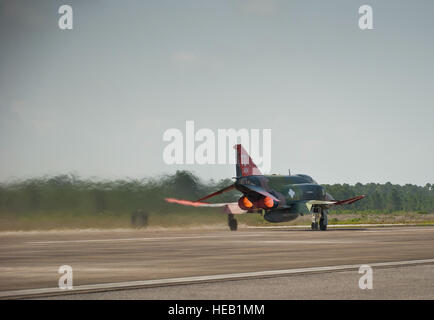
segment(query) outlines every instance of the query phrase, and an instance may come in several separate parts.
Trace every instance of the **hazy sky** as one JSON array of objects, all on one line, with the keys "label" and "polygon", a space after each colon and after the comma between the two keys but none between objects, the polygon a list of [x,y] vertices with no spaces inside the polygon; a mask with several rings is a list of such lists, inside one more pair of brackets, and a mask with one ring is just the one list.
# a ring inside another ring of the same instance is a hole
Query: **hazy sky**
[{"label": "hazy sky", "polygon": [[[0,181],[50,174],[75,173],[82,177],[119,178],[139,178],[174,172],[178,169],[192,170],[204,178],[221,178],[235,176],[234,165],[166,165],[163,161],[163,132],[171,127],[185,131],[185,120],[194,120],[197,128],[243,128],[272,129],[272,173],[308,173],[320,183],[392,182],[401,184],[410,183],[423,185],[434,180],[434,1],[357,1],[347,0],[335,1],[224,0],[120,1],[107,0],[37,1],[0,0]],[[363,31],[358,28],[358,7],[370,3],[374,12],[374,30]],[[69,3],[74,11],[74,29],[62,31],[58,27],[58,7]]]}]

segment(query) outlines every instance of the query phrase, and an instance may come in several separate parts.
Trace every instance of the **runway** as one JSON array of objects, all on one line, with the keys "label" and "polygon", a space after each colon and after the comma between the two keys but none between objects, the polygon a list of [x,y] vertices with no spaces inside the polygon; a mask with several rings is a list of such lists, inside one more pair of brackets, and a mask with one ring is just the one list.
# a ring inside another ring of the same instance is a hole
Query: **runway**
[{"label": "runway", "polygon": [[[312,231],[302,228],[244,229],[234,232],[218,229],[164,230],[145,230],[26,232],[0,233],[0,297],[35,297],[51,295],[37,290],[46,289],[58,293],[59,267],[66,264],[72,267],[74,291],[62,291],[62,298],[96,299],[100,298],[151,299],[267,299],[320,298],[327,293],[334,295],[322,298],[360,298],[384,299],[397,294],[399,287],[404,298],[420,298],[433,299],[434,277],[434,227],[379,227],[371,228],[354,226],[346,229],[331,229],[326,232]],[[374,289],[366,291],[358,289],[358,266],[364,264],[374,265]],[[177,283],[167,283],[167,279],[184,279]],[[33,294],[24,294],[27,289],[36,289]],[[333,283],[339,284],[328,289],[328,284]],[[259,291],[253,288],[265,288]],[[119,291],[126,288],[135,289]]]}]

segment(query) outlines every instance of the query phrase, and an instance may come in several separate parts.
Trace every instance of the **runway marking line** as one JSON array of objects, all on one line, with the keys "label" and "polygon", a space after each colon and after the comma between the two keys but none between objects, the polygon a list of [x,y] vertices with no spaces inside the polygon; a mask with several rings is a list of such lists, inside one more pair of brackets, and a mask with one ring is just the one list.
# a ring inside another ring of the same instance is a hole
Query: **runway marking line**
[{"label": "runway marking line", "polygon": [[[130,241],[145,241],[168,240],[180,240],[214,238],[224,238],[228,235],[204,235],[202,236],[180,236],[158,237],[153,237],[131,238],[127,238],[105,239],[92,239],[70,240],[56,240],[48,241],[50,240],[44,241],[27,241],[26,244],[49,244],[72,243],[80,243],[103,242],[107,242]],[[250,233],[234,235],[231,235],[231,237],[245,237],[256,236],[259,234],[270,234],[267,232],[260,233]]]},{"label": "runway marking line", "polygon": [[[412,230],[421,228],[428,229],[434,229],[431,225],[411,224],[404,224],[399,223],[395,224],[335,224],[326,226],[329,228],[334,228],[339,229],[349,227],[373,227],[374,230],[382,230],[394,228],[392,229],[394,230],[400,229],[405,230]],[[251,229],[309,229],[312,227],[309,225],[290,225],[286,226],[248,226],[244,228]],[[377,229],[383,227],[385,229]]]},{"label": "runway marking line", "polygon": [[[278,276],[339,271],[350,270],[358,270],[361,264],[355,264],[353,265],[341,265],[335,266],[313,267],[291,269],[238,273],[212,275],[161,279],[134,281],[110,283],[97,284],[74,286],[73,290],[64,290],[57,288],[45,288],[4,291],[0,292],[0,298],[20,298],[40,296],[46,296],[62,294],[69,294],[104,291],[109,291],[127,289],[135,289],[164,286],[188,284],[233,280],[240,280],[252,278],[262,278]],[[434,263],[434,259],[425,259],[423,260],[414,260],[390,262],[370,263],[362,263],[375,267],[394,267],[423,264],[429,264]]]},{"label": "runway marking line", "polygon": [[[360,240],[356,242],[355,241],[335,240],[323,240],[319,239],[321,240],[240,240],[240,242],[248,243],[269,244],[346,244],[361,243],[361,241]],[[365,239],[362,243],[366,243]]]},{"label": "runway marking line", "polygon": [[[398,223],[400,224],[336,224],[328,225],[328,227],[391,227],[395,226],[399,227],[401,226],[405,226],[408,224],[402,224]],[[245,228],[252,229],[256,229],[277,228],[310,228],[310,225],[290,225],[286,226],[248,226]],[[410,226],[414,226],[412,225],[407,225]]]}]

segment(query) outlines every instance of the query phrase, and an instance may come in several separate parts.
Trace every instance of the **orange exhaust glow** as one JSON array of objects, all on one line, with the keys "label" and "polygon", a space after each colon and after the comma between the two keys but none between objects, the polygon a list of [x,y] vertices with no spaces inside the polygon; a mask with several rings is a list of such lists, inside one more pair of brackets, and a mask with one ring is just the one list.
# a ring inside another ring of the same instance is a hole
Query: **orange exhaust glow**
[{"label": "orange exhaust glow", "polygon": [[266,196],[263,200],[264,205],[269,208],[272,208],[274,206],[274,202],[273,199],[267,196],[267,198]]},{"label": "orange exhaust glow", "polygon": [[243,204],[246,208],[250,208],[253,207],[253,203],[246,197],[243,197],[243,201],[242,199]]}]

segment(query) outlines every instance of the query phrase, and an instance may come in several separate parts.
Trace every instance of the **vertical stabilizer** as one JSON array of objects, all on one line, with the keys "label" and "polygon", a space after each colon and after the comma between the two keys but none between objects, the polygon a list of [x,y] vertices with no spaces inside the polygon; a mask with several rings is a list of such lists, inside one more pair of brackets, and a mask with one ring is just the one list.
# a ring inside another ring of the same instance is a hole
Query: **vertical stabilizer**
[{"label": "vertical stabilizer", "polygon": [[258,168],[249,155],[242,146],[241,144],[238,144],[233,147],[236,149],[236,174],[237,178],[240,177],[255,175],[262,175],[261,171]]}]

